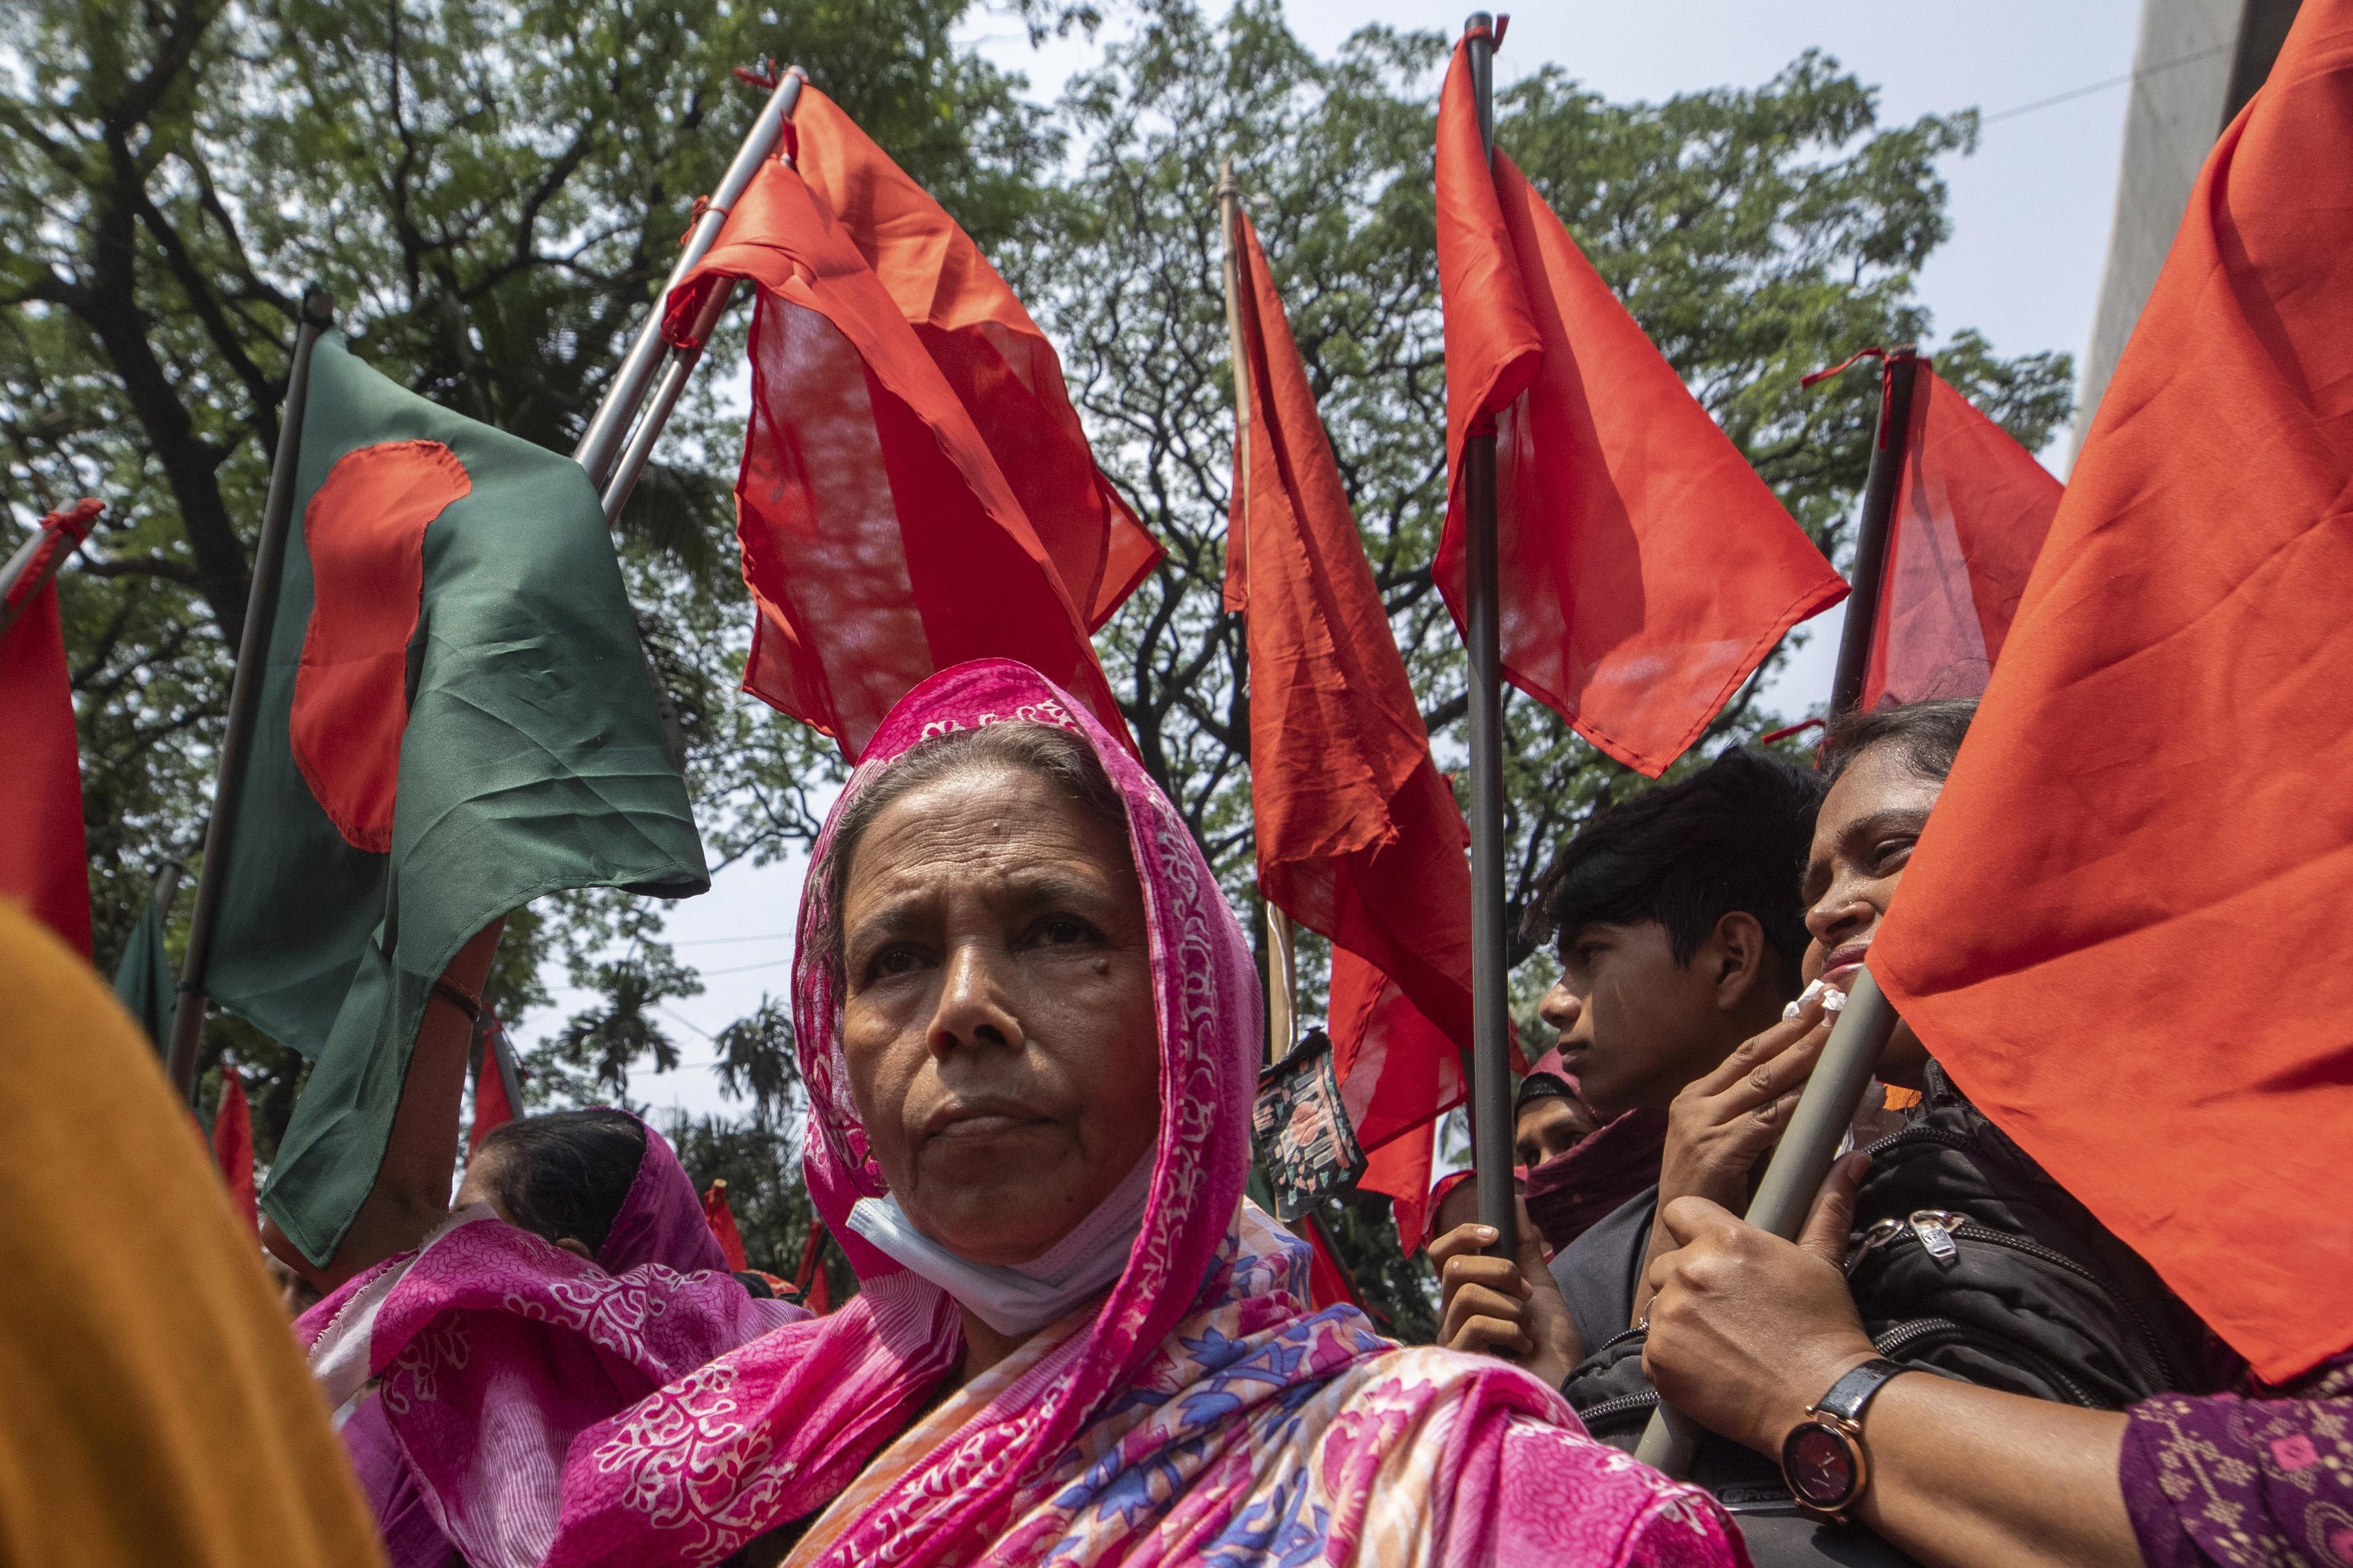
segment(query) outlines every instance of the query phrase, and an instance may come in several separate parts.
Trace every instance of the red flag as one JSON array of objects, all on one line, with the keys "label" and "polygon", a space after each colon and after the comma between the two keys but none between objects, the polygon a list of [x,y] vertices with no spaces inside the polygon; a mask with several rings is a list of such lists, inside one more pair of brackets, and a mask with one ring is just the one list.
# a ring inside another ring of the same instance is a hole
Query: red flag
[{"label": "red flag", "polygon": [[225,1061],[219,1067],[221,1089],[209,1140],[215,1161],[248,1226],[258,1233],[259,1226],[256,1194],[254,1143],[248,1101],[237,1071]]},{"label": "red flag", "polygon": [[1974,1100],[2158,1271],[2268,1382],[2281,1382],[2353,1344],[2353,1205],[2341,1201],[2353,1152],[2353,972],[2335,952],[2353,896],[2353,163],[2315,153],[2353,146],[2353,0],[2305,5],[2267,80],[2209,155],[2172,249],[2090,431],[1984,700],[1870,964],[1901,1013]]},{"label": "red flag", "polygon": [[706,1222],[727,1261],[728,1269],[734,1272],[747,1271],[749,1267],[739,1229],[727,1196],[727,1183],[723,1179],[714,1181],[702,1195],[702,1207]]},{"label": "red flag", "polygon": [[1495,431],[1504,674],[1608,753],[1653,778],[1683,752],[1789,627],[1838,602],[1846,588],[1582,255],[1544,200],[1499,149],[1490,168],[1482,150],[1466,53],[1459,46],[1443,89],[1438,122],[1437,237],[1447,363],[1449,508],[1433,574],[1459,626],[1465,617],[1463,444],[1474,431]]},{"label": "red flag", "polygon": [[1362,1310],[1365,1306],[1350,1271],[1338,1257],[1335,1245],[1322,1220],[1311,1210],[1303,1215],[1299,1227],[1302,1237],[1307,1244],[1311,1253],[1309,1284],[1311,1307],[1317,1310],[1344,1303]]},{"label": "red flag", "polygon": [[829,1236],[822,1221],[813,1215],[804,1249],[792,1283],[802,1305],[817,1315],[827,1315],[831,1310],[829,1282],[822,1265],[824,1249]]},{"label": "red flag", "polygon": [[1238,435],[1225,595],[1229,608],[1246,611],[1250,677],[1251,777],[1260,887],[1279,909],[1335,942],[1329,1026],[1338,1073],[1360,1142],[1370,1149],[1437,1116],[1463,1097],[1458,1056],[1471,1042],[1468,837],[1451,790],[1431,760],[1428,736],[1302,363],[1254,231],[1238,212],[1236,306],[1250,422]]},{"label": "red flag", "polygon": [[1401,1252],[1409,1257],[1421,1247],[1439,1195],[1431,1188],[1436,1124],[1432,1122],[1391,1141],[1368,1155],[1366,1170],[1356,1184],[1358,1190],[1390,1196]]},{"label": "red flag", "polygon": [[44,519],[37,555],[6,605],[14,619],[0,635],[0,740],[10,759],[0,778],[0,892],[24,900],[32,914],[87,958],[92,950],[89,879],[78,744],[69,667],[49,559],[75,547],[103,508],[88,500]]},{"label": "red flag", "polygon": [[1936,375],[1924,359],[1916,368],[1904,464],[1890,523],[1879,610],[1859,706],[1867,711],[1884,697],[1899,701],[1979,695],[1998,657],[2063,493],[2062,483],[1996,424]]},{"label": "red flag", "polygon": [[[923,245],[956,249],[910,206],[905,179],[814,89],[804,89],[797,136],[806,156],[853,205],[843,217],[783,158],[766,163],[733,209],[717,247],[670,296],[665,325],[673,342],[689,337],[704,293],[724,277],[748,278],[758,289],[751,335],[752,408],[736,492],[744,574],[758,612],[745,689],[834,737],[853,760],[893,700],[934,672],[981,657],[1015,658],[1076,694],[1118,735],[1128,733],[1090,642],[1090,626],[1143,572],[1133,519],[1094,471],[1059,387],[1042,377],[1043,339],[1031,344],[1006,312],[1019,310],[995,274],[945,267],[936,280],[945,296],[918,331],[868,255],[886,258],[891,279],[906,288]],[[857,219],[888,221],[881,235],[853,230]],[[960,390],[989,403],[978,419]]]},{"label": "red flag", "polygon": [[489,1134],[515,1118],[516,1111],[507,1091],[505,1078],[498,1060],[499,1039],[502,1031],[494,1016],[485,1009],[488,1030],[483,1037],[482,1048],[476,1074],[474,1113],[467,1144],[470,1159]]},{"label": "red flag", "polygon": [[1057,353],[1009,287],[950,216],[823,93],[805,86],[788,127],[801,178],[849,237],[904,316],[973,421],[1092,630],[1099,629],[1166,552],[1097,468],[1065,384]]}]

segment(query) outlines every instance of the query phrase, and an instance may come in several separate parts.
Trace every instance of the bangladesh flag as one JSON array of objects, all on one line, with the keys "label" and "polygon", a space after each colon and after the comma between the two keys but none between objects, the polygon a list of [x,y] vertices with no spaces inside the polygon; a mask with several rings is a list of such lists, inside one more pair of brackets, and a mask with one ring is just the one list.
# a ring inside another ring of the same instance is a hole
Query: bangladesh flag
[{"label": "bangladesh flag", "polygon": [[653,682],[596,496],[579,467],[561,456],[436,406],[368,369],[331,334],[319,340],[311,372],[296,491],[251,757],[238,809],[207,988],[216,999],[314,1063],[263,1193],[262,1206],[314,1262],[330,1258],[378,1172],[430,987],[470,937],[534,897],[594,885],[674,899],[707,890],[709,879],[684,782],[666,746]]}]

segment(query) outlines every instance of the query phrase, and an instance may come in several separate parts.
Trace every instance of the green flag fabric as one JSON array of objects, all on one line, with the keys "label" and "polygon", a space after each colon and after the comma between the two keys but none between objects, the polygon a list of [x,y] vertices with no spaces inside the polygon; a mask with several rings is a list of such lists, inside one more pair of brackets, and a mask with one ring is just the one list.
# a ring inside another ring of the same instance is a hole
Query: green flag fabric
[{"label": "green flag fabric", "polygon": [[234,835],[208,986],[214,998],[314,1062],[260,1205],[314,1262],[329,1260],[378,1172],[429,990],[460,946],[492,921],[544,893],[596,885],[673,899],[706,891],[710,881],[681,772],[668,752],[651,676],[598,500],[580,468],[563,457],[437,406],[368,369],[332,334],[316,345],[302,431],[293,526],[286,548],[258,724]]},{"label": "green flag fabric", "polygon": [[118,999],[146,1031],[150,1041],[161,1054],[169,1039],[176,1001],[176,979],[164,946],[164,931],[170,911],[165,888],[175,887],[178,874],[176,865],[160,875],[146,907],[129,937],[114,977],[113,987]]}]

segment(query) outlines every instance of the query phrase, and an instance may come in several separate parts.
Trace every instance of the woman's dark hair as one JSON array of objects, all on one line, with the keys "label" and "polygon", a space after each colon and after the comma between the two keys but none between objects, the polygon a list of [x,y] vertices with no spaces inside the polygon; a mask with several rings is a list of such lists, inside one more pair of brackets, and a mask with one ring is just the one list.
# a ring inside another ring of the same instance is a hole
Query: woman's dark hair
[{"label": "woman's dark hair", "polygon": [[1677,963],[1686,964],[1725,913],[1752,914],[1778,958],[1781,992],[1794,996],[1807,942],[1798,881],[1825,785],[1814,773],[1766,752],[1735,748],[1687,778],[1640,793],[1598,814],[1560,852],[1539,883],[1523,924],[1524,936],[1539,944],[1592,923],[1623,925],[1652,921],[1663,927]]},{"label": "woman's dark hair", "polygon": [[1948,775],[1978,705],[1977,699],[1936,699],[1881,707],[1867,712],[1851,712],[1830,721],[1817,760],[1825,784],[1834,783],[1864,752],[1883,744],[1895,745],[1905,767],[1921,780],[1941,784]]},{"label": "woman's dark hair", "polygon": [[992,765],[1025,770],[1038,776],[1124,840],[1128,826],[1125,804],[1088,742],[1075,732],[1040,721],[1014,721],[953,731],[922,742],[892,763],[849,805],[837,826],[824,864],[815,870],[827,895],[827,927],[820,935],[837,970],[841,961],[841,924],[849,868],[858,845],[878,816],[891,805],[917,789],[966,770]]},{"label": "woman's dark hair", "polygon": [[535,1115],[505,1123],[486,1136],[475,1156],[491,1155],[484,1185],[512,1224],[552,1242],[572,1237],[586,1245],[593,1255],[601,1253],[616,1218],[637,1177],[647,1147],[645,1128],[634,1116],[607,1107]]}]

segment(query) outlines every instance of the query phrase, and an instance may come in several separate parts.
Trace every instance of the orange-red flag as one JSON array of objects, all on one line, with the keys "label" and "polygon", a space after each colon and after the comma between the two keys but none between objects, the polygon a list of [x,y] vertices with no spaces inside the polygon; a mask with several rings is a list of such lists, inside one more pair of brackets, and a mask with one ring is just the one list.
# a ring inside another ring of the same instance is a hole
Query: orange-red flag
[{"label": "orange-red flag", "polygon": [[219,1066],[220,1091],[209,1140],[215,1161],[247,1226],[258,1234],[259,1225],[256,1193],[254,1144],[249,1105],[238,1072],[225,1061]]},{"label": "orange-red flag", "polygon": [[1246,612],[1250,662],[1250,764],[1260,886],[1272,904],[1335,943],[1328,1021],[1337,1072],[1358,1139],[1368,1150],[1440,1114],[1463,1097],[1458,1053],[1471,1042],[1470,884],[1463,823],[1451,790],[1431,760],[1429,740],[1299,355],[1254,230],[1238,211],[1236,306],[1249,425],[1238,431],[1225,595],[1228,607]]},{"label": "orange-red flag", "polygon": [[1900,701],[1979,695],[1999,655],[2062,496],[2063,487],[2030,453],[1940,378],[1925,358],[1916,367],[1904,461],[1890,523],[1879,607],[1859,706],[1867,711],[1884,699]]},{"label": "orange-red flag", "polygon": [[2266,1380],[2282,1381],[2353,1344],[2353,1205],[2341,1201],[2353,1152],[2353,972],[2336,952],[2353,890],[2353,163],[2316,152],[2353,147],[2353,0],[2317,0],[2304,6],[2267,81],[2210,154],[2174,246],[2087,437],[1989,689],[1870,965],[1897,1007],[1969,1096],[2160,1273]]},{"label": "orange-red flag", "polygon": [[1499,149],[1491,168],[1482,148],[1466,51],[1459,46],[1441,92],[1437,146],[1437,237],[1447,368],[1449,503],[1433,574],[1459,626],[1465,620],[1463,447],[1474,431],[1495,432],[1502,659],[1506,679],[1557,712],[1599,749],[1653,778],[1683,752],[1791,626],[1838,602],[1846,587],[1595,271],[1539,195]]},{"label": "orange-red flag", "polygon": [[[31,913],[87,959],[92,949],[89,877],[76,725],[69,668],[54,582],[47,581],[46,560],[38,560],[19,583],[8,606],[15,618],[0,637],[0,741],[10,761],[0,773],[0,891],[25,901]],[[44,554],[71,550],[103,508],[87,500],[76,508],[45,517],[37,547]]]},{"label": "orange-red flag", "polygon": [[1338,1256],[1336,1247],[1322,1219],[1312,1210],[1303,1215],[1298,1228],[1311,1253],[1309,1279],[1310,1305],[1315,1311],[1344,1303],[1362,1310],[1365,1305],[1350,1270]]},{"label": "orange-red flag", "polygon": [[467,1142],[470,1158],[491,1132],[516,1118],[517,1110],[507,1091],[505,1077],[498,1062],[500,1023],[485,1010],[489,1032],[483,1036],[480,1064],[476,1070],[474,1112]]},{"label": "orange-red flag", "polygon": [[[983,656],[1018,658],[1079,696],[1115,734],[1127,734],[1089,633],[1158,556],[1095,469],[1042,338],[977,254],[900,173],[820,93],[804,89],[795,127],[801,156],[824,173],[849,210],[840,216],[788,160],[770,160],[736,205],[716,247],[670,297],[665,323],[672,342],[688,340],[706,291],[729,276],[754,282],[751,412],[736,494],[744,575],[758,611],[745,689],[835,737],[853,760],[895,699],[935,671]],[[935,293],[930,310],[911,319],[916,281],[929,266]]]},{"label": "orange-red flag", "polygon": [[792,1284],[798,1295],[800,1303],[817,1315],[827,1315],[832,1309],[829,1282],[823,1265],[824,1253],[830,1236],[821,1220],[812,1214],[810,1227]]},{"label": "orange-red flag", "polygon": [[723,1180],[714,1180],[702,1195],[702,1207],[707,1225],[727,1261],[727,1267],[733,1273],[750,1269],[740,1232],[727,1195],[727,1183]]}]

